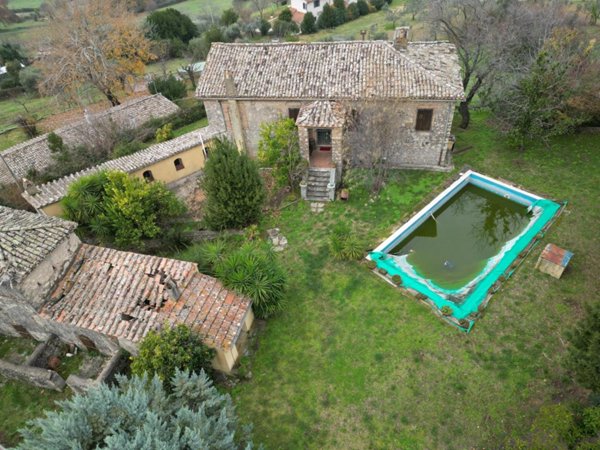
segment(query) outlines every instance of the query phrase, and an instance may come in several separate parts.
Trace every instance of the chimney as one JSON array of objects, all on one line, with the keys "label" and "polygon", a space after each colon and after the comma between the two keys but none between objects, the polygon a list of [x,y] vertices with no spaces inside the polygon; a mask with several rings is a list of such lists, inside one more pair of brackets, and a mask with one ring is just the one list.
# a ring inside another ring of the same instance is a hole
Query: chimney
[{"label": "chimney", "polygon": [[410,27],[406,26],[401,27],[397,27],[394,32],[394,38],[393,45],[396,50],[403,50],[407,48],[408,42],[408,36]]},{"label": "chimney", "polygon": [[22,183],[23,187],[27,193],[27,194],[31,195],[35,195],[39,193],[40,192],[36,185],[29,180],[25,178],[23,178]]},{"label": "chimney", "polygon": [[235,82],[231,73],[229,70],[225,70],[224,75],[224,79],[226,94],[229,97],[237,97],[238,91],[237,93],[237,88]]}]

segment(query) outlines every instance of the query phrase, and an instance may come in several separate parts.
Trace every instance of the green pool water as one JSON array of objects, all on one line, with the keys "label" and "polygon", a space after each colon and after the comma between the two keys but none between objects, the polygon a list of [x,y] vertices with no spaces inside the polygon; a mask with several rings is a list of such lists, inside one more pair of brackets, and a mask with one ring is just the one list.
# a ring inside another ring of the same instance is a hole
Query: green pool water
[{"label": "green pool water", "polygon": [[428,279],[443,289],[458,289],[474,279],[484,268],[488,260],[498,254],[506,243],[520,234],[530,221],[527,207],[468,183],[451,199],[412,233],[392,249],[389,253],[398,256],[407,255],[407,261],[421,277]]}]

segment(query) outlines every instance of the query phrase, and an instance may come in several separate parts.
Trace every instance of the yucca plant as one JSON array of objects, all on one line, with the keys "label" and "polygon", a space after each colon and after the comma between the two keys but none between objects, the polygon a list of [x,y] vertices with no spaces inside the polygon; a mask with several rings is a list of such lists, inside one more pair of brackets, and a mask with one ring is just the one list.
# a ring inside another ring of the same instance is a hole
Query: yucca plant
[{"label": "yucca plant", "polygon": [[331,252],[334,258],[338,260],[356,260],[362,257],[364,252],[364,247],[362,242],[346,223],[340,222],[333,229],[330,237],[329,246]]},{"label": "yucca plant", "polygon": [[258,318],[266,318],[283,308],[283,303],[286,280],[285,273],[278,263],[273,252],[264,245],[252,242],[244,245],[217,262],[215,266],[215,274],[223,283],[227,287],[235,290],[251,298],[253,302],[253,309]]},{"label": "yucca plant", "polygon": [[213,276],[215,273],[215,267],[224,257],[227,250],[227,243],[219,238],[218,240],[210,241],[204,243],[197,248],[192,257],[193,260],[198,264],[198,268],[200,272]]}]

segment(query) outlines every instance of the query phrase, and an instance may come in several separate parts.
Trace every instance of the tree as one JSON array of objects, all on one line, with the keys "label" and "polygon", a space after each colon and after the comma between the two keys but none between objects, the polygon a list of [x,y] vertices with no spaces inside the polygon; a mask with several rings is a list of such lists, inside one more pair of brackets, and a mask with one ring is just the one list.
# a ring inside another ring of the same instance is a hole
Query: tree
[{"label": "tree", "polygon": [[67,195],[61,200],[65,217],[78,223],[82,232],[94,235],[104,242],[113,242],[120,247],[143,247],[143,239],[153,239],[174,226],[173,221],[185,212],[185,207],[179,199],[160,182],[148,182],[121,172],[100,172],[82,177],[69,186]]},{"label": "tree", "polygon": [[200,335],[182,324],[171,327],[167,326],[159,332],[151,331],[144,338],[140,344],[138,355],[132,358],[131,370],[133,375],[143,376],[145,372],[150,376],[157,376],[165,385],[168,392],[172,390],[171,381],[178,369],[198,373],[202,370],[208,373],[212,372],[212,361],[216,352],[204,344]]},{"label": "tree", "polygon": [[569,334],[568,337],[570,344],[566,360],[566,367],[573,371],[575,376],[575,380],[584,387],[591,390],[596,393],[600,393],[600,303],[595,302],[585,307],[585,316]]},{"label": "tree", "polygon": [[299,31],[298,27],[296,23],[291,21],[284,21],[277,19],[273,22],[272,28],[274,35],[278,37],[284,37],[292,33],[296,33]]},{"label": "tree", "polygon": [[347,16],[345,2],[344,0],[334,0],[333,5],[334,6],[335,24],[337,26],[341,25],[345,23],[347,19]]},{"label": "tree", "polygon": [[304,16],[300,26],[300,28],[303,34],[311,34],[316,32],[317,31],[316,20],[315,16],[310,12],[307,12]]},{"label": "tree", "polygon": [[567,25],[574,18],[557,2],[538,4],[534,2],[521,2],[517,0],[508,0],[504,3],[493,0],[434,0],[428,5],[429,21],[433,24],[435,32],[440,32],[452,43],[456,46],[458,57],[462,67],[462,82],[465,92],[465,100],[460,103],[459,110],[462,119],[460,124],[461,128],[467,128],[470,121],[469,107],[475,96],[485,98],[488,92],[497,82],[505,77],[504,72],[530,63],[532,53],[536,54],[545,40],[551,35],[554,29]]},{"label": "tree", "polygon": [[379,11],[380,10],[387,4],[386,0],[371,0],[370,2],[373,7],[377,10]]},{"label": "tree", "polygon": [[307,168],[306,161],[302,156],[300,152],[298,133],[295,123],[292,119],[287,118],[283,118],[277,121],[269,123],[265,123],[261,126],[258,153],[258,158],[260,163],[265,166],[273,168],[273,176],[279,185],[286,185],[292,188],[297,188]]},{"label": "tree", "polygon": [[369,14],[369,8],[368,3],[364,0],[358,0],[356,3],[357,6],[360,14],[362,16]]},{"label": "tree", "polygon": [[10,42],[4,42],[0,44],[0,63],[3,65],[11,61],[23,62],[27,59],[20,44],[14,44]]},{"label": "tree", "polygon": [[290,8],[284,8],[279,14],[277,18],[278,18],[278,20],[286,22],[291,22],[293,17],[292,12]]},{"label": "tree", "polygon": [[32,66],[29,66],[22,69],[19,73],[19,82],[26,92],[31,93],[37,93],[38,89],[38,85],[41,80],[41,74],[40,70]]},{"label": "tree", "polygon": [[220,21],[222,25],[227,26],[234,24],[238,21],[239,17],[238,13],[232,8],[227,8],[229,9],[224,10],[221,16],[221,17]]},{"label": "tree", "polygon": [[403,13],[404,12],[399,9],[393,9],[389,7],[390,6],[386,4],[383,8],[385,12],[386,16],[386,20],[392,23],[393,27],[396,27],[397,22],[402,19],[402,15]]},{"label": "tree", "polygon": [[218,230],[243,227],[255,223],[260,219],[266,195],[264,186],[255,162],[245,154],[240,154],[232,142],[225,140],[219,140],[211,147],[211,154],[206,163],[202,185],[206,196],[205,219],[210,228]]},{"label": "tree", "polygon": [[148,84],[148,90],[153,94],[160,93],[170,100],[176,100],[186,96],[186,88],[185,83],[177,79],[171,74],[165,77],[161,77],[153,78]]},{"label": "tree", "polygon": [[409,0],[405,5],[404,12],[411,14],[411,21],[415,21],[417,15],[422,12],[426,9],[426,4],[425,0]]},{"label": "tree", "polygon": [[168,9],[153,12],[146,17],[146,24],[149,30],[147,36],[155,40],[164,39],[178,39],[186,44],[193,38],[199,34],[196,26],[188,16],[173,8],[166,8]]},{"label": "tree", "polygon": [[336,25],[336,16],[335,9],[328,4],[325,4],[322,11],[317,20],[317,27],[320,29],[334,28]]},{"label": "tree", "polygon": [[153,58],[148,41],[137,27],[135,18],[126,8],[124,3],[101,0],[85,0],[74,2],[55,0],[49,8],[50,19],[44,34],[43,50],[37,64],[44,77],[39,89],[45,94],[56,94],[65,95],[73,100],[78,100],[86,88],[92,86],[99,90],[113,105],[119,105],[118,92],[132,86],[134,77],[144,74],[145,62]]},{"label": "tree", "polygon": [[45,416],[29,422],[27,429],[20,430],[24,440],[17,447],[22,450],[44,449],[53,450],[76,448],[84,450],[103,449],[180,449],[249,450],[253,447],[246,430],[242,429],[235,412],[235,408],[229,395],[220,393],[203,370],[198,374],[177,370],[171,380],[172,392],[166,391],[158,376],[151,379],[145,376],[128,378],[118,374],[115,387],[104,384],[90,388],[86,394],[73,396],[69,399],[58,402],[59,410],[47,412]]},{"label": "tree", "polygon": [[258,13],[261,21],[265,20],[264,15],[264,10],[269,6],[270,2],[270,0],[251,0],[251,2]]},{"label": "tree", "polygon": [[587,86],[581,86],[582,74],[588,66],[593,48],[593,41],[587,41],[581,33],[575,30],[558,29],[551,38],[547,39],[525,71],[519,70],[516,74],[508,72],[505,77],[508,82],[496,84],[493,105],[495,113],[509,130],[509,135],[522,151],[526,142],[541,141],[547,143],[549,138],[571,132],[585,120],[585,115],[579,113],[571,108],[570,101],[579,91],[588,92]]},{"label": "tree", "polygon": [[202,34],[201,38],[202,40],[199,45],[200,49],[200,53],[202,53],[204,59],[206,58],[213,42],[226,42],[227,40],[223,32],[222,28],[215,25],[210,28]]},{"label": "tree", "polygon": [[368,173],[368,189],[377,194],[381,189],[388,175],[390,150],[397,145],[397,126],[394,120],[389,120],[393,114],[391,109],[382,104],[369,103],[352,105],[346,109],[356,111],[349,120],[349,125],[345,135],[345,140],[352,151],[350,155],[351,166],[367,168]]}]

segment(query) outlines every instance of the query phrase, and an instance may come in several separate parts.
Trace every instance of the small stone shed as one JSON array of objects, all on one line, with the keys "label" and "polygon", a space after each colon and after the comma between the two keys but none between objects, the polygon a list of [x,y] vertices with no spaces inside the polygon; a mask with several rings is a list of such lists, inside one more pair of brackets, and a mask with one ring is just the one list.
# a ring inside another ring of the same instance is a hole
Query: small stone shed
[{"label": "small stone shed", "polygon": [[193,263],[82,244],[74,233],[77,224],[53,217],[0,207],[0,334],[32,337],[43,342],[53,333],[65,342],[74,344],[83,349],[95,349],[111,356],[121,348],[135,354],[139,342],[150,330],[158,330],[165,325],[185,324],[201,333],[206,344],[218,352],[213,364],[219,370],[229,372],[243,353],[247,334],[254,321],[250,299],[225,289],[217,279],[200,273]]},{"label": "small stone shed", "polygon": [[32,206],[38,211],[51,216],[62,216],[62,207],[60,202],[66,195],[70,185],[81,177],[105,170],[113,170],[122,171],[134,176],[151,181],[157,180],[166,183],[172,183],[199,172],[204,167],[207,151],[212,140],[222,135],[224,131],[209,126],[161,143],[156,144],[127,156],[120,157],[41,185],[26,185],[22,195],[27,201]]},{"label": "small stone shed", "polygon": [[[180,110],[176,104],[159,94],[157,94],[132,100],[98,113],[92,114],[87,114],[80,120],[55,130],[54,133],[61,137],[66,145],[72,146],[93,144],[100,137],[97,131],[98,127],[113,127],[123,131],[137,128],[152,119],[166,117]],[[27,174],[32,169],[42,172],[51,165],[53,161],[52,154],[48,145],[49,132],[4,150],[0,156],[0,185],[20,182]]]}]

